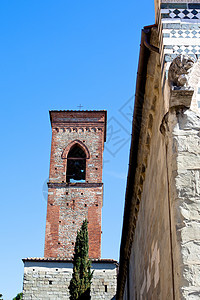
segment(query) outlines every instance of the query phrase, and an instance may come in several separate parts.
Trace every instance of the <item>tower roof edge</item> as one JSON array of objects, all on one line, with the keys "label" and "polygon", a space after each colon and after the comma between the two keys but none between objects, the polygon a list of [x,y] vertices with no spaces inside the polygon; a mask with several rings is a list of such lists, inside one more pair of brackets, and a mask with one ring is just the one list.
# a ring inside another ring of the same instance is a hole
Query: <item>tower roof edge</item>
[{"label": "tower roof edge", "polygon": [[107,111],[105,110],[50,110],[49,112],[51,125],[56,124],[59,128],[59,124],[63,126],[65,125],[69,126],[70,122],[72,126],[80,125],[93,124],[98,124],[102,126],[104,123],[104,141],[106,141],[106,137],[107,119]]}]

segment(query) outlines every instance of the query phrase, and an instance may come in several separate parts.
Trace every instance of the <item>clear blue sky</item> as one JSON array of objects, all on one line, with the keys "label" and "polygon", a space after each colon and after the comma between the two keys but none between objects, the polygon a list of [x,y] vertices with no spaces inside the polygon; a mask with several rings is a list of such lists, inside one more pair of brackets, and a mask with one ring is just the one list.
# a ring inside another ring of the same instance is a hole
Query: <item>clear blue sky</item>
[{"label": "clear blue sky", "polygon": [[76,110],[78,105],[82,104],[84,109],[106,109],[108,113],[108,140],[104,155],[104,168],[103,172],[104,192],[102,251],[102,257],[118,259],[119,251],[129,153],[133,99],[136,78],[141,30],[143,26],[154,24],[154,0],[137,1],[133,0],[121,1],[115,0],[105,1],[31,0],[1,0],[0,5],[0,34],[1,38],[0,57],[0,89],[1,111],[0,123],[1,133],[1,145],[0,149],[1,165],[0,237],[1,243],[0,268],[0,291],[4,296],[4,300],[9,300],[22,290],[23,268],[22,257],[43,257],[46,214],[46,188],[45,183],[48,177],[51,133],[48,111],[53,109],[62,110],[72,109]]}]

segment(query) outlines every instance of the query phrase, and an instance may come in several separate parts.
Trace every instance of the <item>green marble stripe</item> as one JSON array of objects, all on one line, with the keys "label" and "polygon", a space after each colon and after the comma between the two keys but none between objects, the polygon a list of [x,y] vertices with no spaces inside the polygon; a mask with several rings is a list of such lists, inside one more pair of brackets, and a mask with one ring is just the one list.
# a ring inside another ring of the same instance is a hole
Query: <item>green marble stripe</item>
[{"label": "green marble stripe", "polygon": [[175,9],[200,9],[200,3],[162,3],[161,5],[161,9],[170,9],[168,8]]},{"label": "green marble stripe", "polygon": [[190,3],[192,4],[188,4],[188,9],[200,9],[200,3]]},{"label": "green marble stripe", "polygon": [[171,8],[172,9],[176,9],[174,8],[181,9],[186,9],[188,8],[187,3],[162,3],[161,5],[161,9]]}]

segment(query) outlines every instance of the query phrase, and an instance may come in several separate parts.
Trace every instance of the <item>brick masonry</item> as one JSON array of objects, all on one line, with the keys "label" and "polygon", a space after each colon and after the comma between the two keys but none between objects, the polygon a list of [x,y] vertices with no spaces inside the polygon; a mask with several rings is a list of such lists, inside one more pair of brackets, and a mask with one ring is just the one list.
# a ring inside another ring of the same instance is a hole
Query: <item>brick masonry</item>
[{"label": "brick masonry", "polygon": [[[73,270],[73,266],[71,261],[43,261],[24,259],[24,274],[23,295],[23,299],[26,300],[38,299],[43,300],[53,300],[57,299],[61,300],[69,299],[69,291],[68,289]],[[117,262],[115,261],[105,262],[107,261],[100,260],[92,263],[92,269],[94,271],[91,288],[91,300],[100,299],[110,300],[114,300],[116,292],[117,268]]]},{"label": "brick masonry", "polygon": [[[88,218],[89,246],[89,254],[90,258],[100,258],[101,254],[101,210],[103,203],[102,167],[104,143],[106,137],[106,111],[51,111],[50,114],[52,129],[52,139],[49,180],[48,187],[48,199],[44,257],[72,257],[73,253],[77,230],[79,229],[84,219]],[[67,159],[67,155],[71,147],[77,142],[86,154],[86,175],[85,182],[66,183]]]}]

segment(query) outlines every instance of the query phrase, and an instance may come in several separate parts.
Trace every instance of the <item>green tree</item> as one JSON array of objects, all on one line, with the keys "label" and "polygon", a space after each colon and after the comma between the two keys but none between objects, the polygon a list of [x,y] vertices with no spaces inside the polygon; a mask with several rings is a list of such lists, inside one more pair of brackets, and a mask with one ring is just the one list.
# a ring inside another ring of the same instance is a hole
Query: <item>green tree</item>
[{"label": "green tree", "polygon": [[73,261],[73,272],[69,287],[70,295],[70,300],[77,300],[83,299],[83,295],[85,300],[90,298],[90,288],[93,275],[93,272],[91,272],[91,261],[89,260],[88,253],[89,248],[88,239],[88,231],[87,224],[88,224],[87,220],[85,220],[82,225],[81,230],[77,231],[77,235],[76,239],[74,256]]},{"label": "green tree", "polygon": [[12,299],[15,300],[22,300],[23,298],[23,294],[22,293],[18,293],[16,297]]},{"label": "green tree", "polygon": [[3,295],[1,293],[0,296],[0,300],[3,300],[3,297],[2,299]]}]

